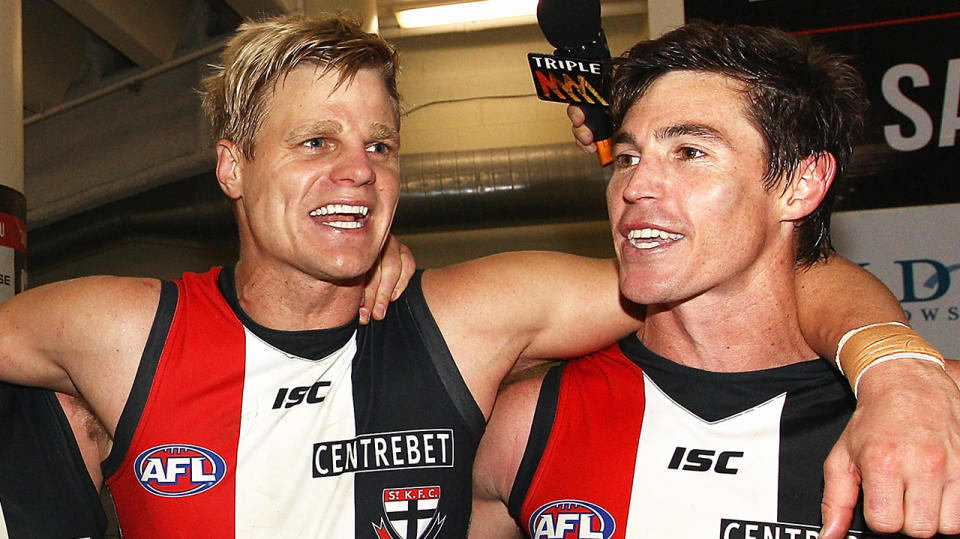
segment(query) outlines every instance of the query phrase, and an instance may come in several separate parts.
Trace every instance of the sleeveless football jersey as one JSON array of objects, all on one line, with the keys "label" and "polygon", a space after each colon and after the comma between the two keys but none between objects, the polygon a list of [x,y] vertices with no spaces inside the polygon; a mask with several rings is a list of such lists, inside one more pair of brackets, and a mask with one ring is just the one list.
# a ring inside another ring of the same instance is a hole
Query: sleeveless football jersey
[{"label": "sleeveless football jersey", "polygon": [[[605,350],[551,369],[543,381],[530,436],[509,500],[510,513],[529,536],[538,539],[664,538],[668,537],[734,539],[761,538],[807,539],[816,537],[821,524],[822,464],[844,427],[856,404],[847,384],[826,361],[816,360],[766,370],[738,373],[716,373],[685,367],[649,352],[634,335]],[[853,528],[866,530],[859,509]],[[852,530],[849,537],[868,536]]]},{"label": "sleeveless football jersey", "polygon": [[114,450],[104,466],[124,537],[297,537],[407,539],[466,536],[471,504],[471,467],[484,422],[425,304],[418,272],[402,297],[390,306],[386,320],[361,327],[355,322],[333,330],[274,331],[254,323],[238,305],[232,271],[215,269],[203,274],[185,274],[180,281],[163,283],[158,312],[129,398],[119,422]]},{"label": "sleeveless football jersey", "polygon": [[0,460],[0,537],[21,538],[54,538],[103,537],[106,532],[107,522],[98,493],[87,471],[69,423],[55,395],[47,390],[0,383]]}]

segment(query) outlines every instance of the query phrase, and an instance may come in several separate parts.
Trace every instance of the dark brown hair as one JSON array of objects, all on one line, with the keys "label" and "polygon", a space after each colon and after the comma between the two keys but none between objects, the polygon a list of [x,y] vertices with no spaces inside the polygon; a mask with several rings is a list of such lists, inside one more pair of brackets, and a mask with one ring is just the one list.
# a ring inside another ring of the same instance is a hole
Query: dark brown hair
[{"label": "dark brown hair", "polygon": [[746,86],[748,114],[765,141],[767,158],[764,186],[769,189],[790,178],[803,159],[827,152],[836,158],[837,170],[833,185],[818,208],[797,224],[800,233],[797,256],[798,263],[808,265],[833,254],[829,228],[830,214],[838,181],[849,164],[855,144],[861,135],[868,103],[862,79],[845,56],[833,53],[818,45],[800,40],[778,29],[740,25],[721,25],[696,21],[653,40],[639,43],[615,61],[611,107],[615,128],[619,128],[628,110],[644,93],[657,78],[671,71],[684,70],[717,73],[742,81]]}]

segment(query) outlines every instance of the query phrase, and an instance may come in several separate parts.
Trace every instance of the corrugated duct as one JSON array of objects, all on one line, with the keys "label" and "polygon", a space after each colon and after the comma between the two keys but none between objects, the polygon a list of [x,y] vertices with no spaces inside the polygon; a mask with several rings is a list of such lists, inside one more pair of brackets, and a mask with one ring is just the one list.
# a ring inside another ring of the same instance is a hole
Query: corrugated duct
[{"label": "corrugated duct", "polygon": [[[579,151],[572,143],[441,153],[414,154],[401,157],[402,191],[393,230],[398,233],[602,219],[606,216],[604,193],[608,172],[598,166],[594,158]],[[209,240],[236,236],[235,226],[227,199],[219,190],[211,174],[175,182],[30,231],[29,266],[38,270],[68,258],[132,237],[180,238]]]}]

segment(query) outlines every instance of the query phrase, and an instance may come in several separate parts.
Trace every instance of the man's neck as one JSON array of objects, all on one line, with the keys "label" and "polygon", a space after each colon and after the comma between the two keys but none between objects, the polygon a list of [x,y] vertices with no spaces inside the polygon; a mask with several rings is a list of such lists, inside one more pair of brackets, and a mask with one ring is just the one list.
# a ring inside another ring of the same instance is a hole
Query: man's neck
[{"label": "man's neck", "polygon": [[775,282],[768,278],[760,284],[750,284],[735,290],[712,290],[676,304],[648,306],[644,327],[638,335],[646,347],[658,354],[678,363],[700,369],[721,372],[739,372],[771,368],[813,359],[817,355],[807,345],[799,331],[793,274],[788,273]]},{"label": "man's neck", "polygon": [[261,264],[246,262],[241,258],[236,267],[235,276],[238,301],[247,315],[259,324],[272,329],[290,331],[339,327],[347,323],[357,315],[363,294],[362,277],[350,283],[332,283],[314,277],[289,266],[277,269]]}]

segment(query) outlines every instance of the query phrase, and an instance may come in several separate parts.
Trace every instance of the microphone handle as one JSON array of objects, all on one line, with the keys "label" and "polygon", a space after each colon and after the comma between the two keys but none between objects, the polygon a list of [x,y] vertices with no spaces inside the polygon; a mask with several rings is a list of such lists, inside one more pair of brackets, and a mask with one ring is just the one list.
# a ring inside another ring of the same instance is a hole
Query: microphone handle
[{"label": "microphone handle", "polygon": [[585,125],[590,128],[594,136],[594,141],[597,146],[597,158],[601,166],[607,166],[613,162],[612,147],[612,123],[610,118],[602,106],[584,104],[579,106],[583,111],[586,118]]}]

